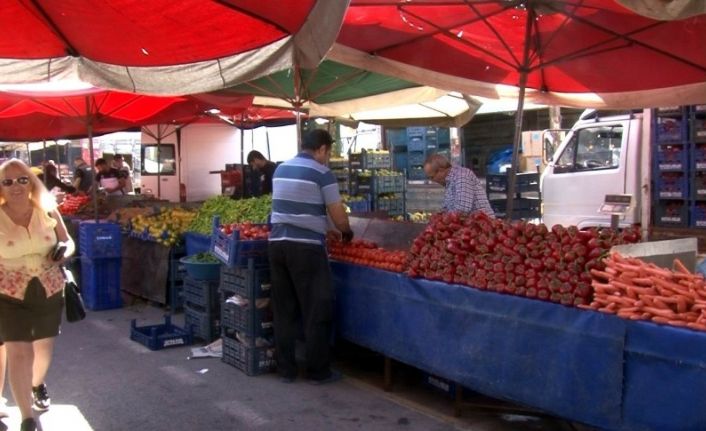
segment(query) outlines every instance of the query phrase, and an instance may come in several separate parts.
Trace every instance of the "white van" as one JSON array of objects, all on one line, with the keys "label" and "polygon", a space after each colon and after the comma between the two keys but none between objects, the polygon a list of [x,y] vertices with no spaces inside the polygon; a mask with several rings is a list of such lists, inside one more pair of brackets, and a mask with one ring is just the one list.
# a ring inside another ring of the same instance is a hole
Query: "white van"
[{"label": "white van", "polygon": [[577,226],[581,229],[590,226],[610,226],[610,215],[598,212],[607,194],[632,194],[634,205],[620,221],[622,227],[640,222],[643,218],[643,204],[649,205],[650,164],[650,137],[649,128],[643,131],[643,119],[648,127],[650,110],[618,116],[600,117],[597,110],[586,110],[551,157],[541,177],[541,187],[543,206],[543,222],[549,226],[556,224]]}]

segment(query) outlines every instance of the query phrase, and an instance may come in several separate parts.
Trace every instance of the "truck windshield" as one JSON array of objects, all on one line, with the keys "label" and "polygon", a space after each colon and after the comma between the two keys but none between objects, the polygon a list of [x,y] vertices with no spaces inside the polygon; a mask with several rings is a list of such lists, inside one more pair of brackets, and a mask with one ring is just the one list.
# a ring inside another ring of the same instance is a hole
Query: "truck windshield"
[{"label": "truck windshield", "polygon": [[555,173],[597,170],[612,169],[618,169],[620,162],[620,155],[622,143],[623,128],[619,125],[613,126],[603,126],[580,129],[573,134],[571,139],[558,159],[554,169]]}]

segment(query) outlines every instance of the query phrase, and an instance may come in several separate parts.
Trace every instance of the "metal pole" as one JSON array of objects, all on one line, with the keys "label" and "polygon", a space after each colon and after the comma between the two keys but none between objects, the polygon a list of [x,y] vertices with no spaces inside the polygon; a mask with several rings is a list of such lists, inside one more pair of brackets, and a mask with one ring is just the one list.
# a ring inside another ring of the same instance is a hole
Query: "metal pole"
[{"label": "metal pole", "polygon": [[244,113],[241,114],[240,135],[240,150],[241,172],[241,184],[242,188],[241,193],[241,197],[243,198],[245,197],[246,177],[245,179],[246,169],[245,167],[246,163],[244,156],[244,131],[245,117]]},{"label": "metal pole", "polygon": [[269,136],[269,132],[267,127],[265,127],[266,137],[267,155],[268,160],[271,160],[270,143]]},{"label": "metal pole", "polygon": [[157,143],[157,198],[161,200],[161,172],[162,168],[161,161],[161,146],[162,134],[161,125],[157,124],[157,138],[156,136]]},{"label": "metal pole", "polygon": [[508,181],[507,192],[506,215],[506,220],[512,220],[512,215],[516,185],[516,178],[521,140],[521,135],[523,120],[524,101],[528,71],[529,50],[531,41],[532,26],[534,21],[534,9],[527,7],[527,17],[523,58],[523,63],[521,69],[519,86],[518,105],[515,117],[515,130],[513,144],[512,158],[510,171],[507,175]]},{"label": "metal pole", "polygon": [[89,121],[87,125],[90,165],[94,172],[94,180],[92,186],[92,196],[93,202],[94,218],[97,224],[99,219],[98,216],[98,185],[95,179],[95,162],[93,142],[93,127],[91,122]]}]

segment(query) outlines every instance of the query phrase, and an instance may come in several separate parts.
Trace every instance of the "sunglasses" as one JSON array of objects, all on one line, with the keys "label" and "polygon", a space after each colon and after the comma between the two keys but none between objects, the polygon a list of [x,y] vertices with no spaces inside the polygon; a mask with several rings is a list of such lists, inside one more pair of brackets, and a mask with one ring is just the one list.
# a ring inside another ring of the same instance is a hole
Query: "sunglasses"
[{"label": "sunglasses", "polygon": [[21,185],[25,185],[29,184],[30,180],[28,176],[22,176],[15,179],[3,179],[1,182],[2,186],[9,187],[13,185],[15,183],[17,183]]}]

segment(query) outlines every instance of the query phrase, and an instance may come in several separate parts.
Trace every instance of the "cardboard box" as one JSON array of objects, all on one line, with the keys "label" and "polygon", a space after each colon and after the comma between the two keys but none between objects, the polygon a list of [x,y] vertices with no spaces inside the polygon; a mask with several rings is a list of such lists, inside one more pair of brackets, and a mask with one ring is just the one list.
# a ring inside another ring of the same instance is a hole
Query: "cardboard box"
[{"label": "cardboard box", "polygon": [[542,156],[542,131],[526,131],[522,133],[522,156]]},{"label": "cardboard box", "polygon": [[541,156],[526,156],[522,155],[520,158],[520,172],[537,172],[537,167],[539,167],[540,174],[544,168],[543,162]]}]

